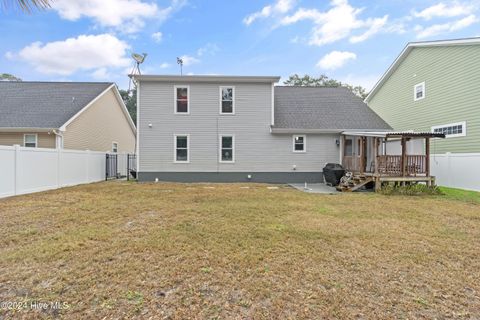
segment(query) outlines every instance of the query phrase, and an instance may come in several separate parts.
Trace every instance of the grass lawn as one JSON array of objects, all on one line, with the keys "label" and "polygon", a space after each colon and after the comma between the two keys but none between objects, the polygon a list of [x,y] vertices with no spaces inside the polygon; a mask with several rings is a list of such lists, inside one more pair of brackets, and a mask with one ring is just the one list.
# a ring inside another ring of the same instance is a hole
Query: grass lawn
[{"label": "grass lawn", "polygon": [[[0,304],[0,318],[53,318],[59,316],[66,319],[87,318],[125,318],[274,319],[329,318],[350,319],[393,318],[480,318],[480,201],[473,196],[454,195],[422,197],[387,196],[366,193],[331,195],[307,194],[281,186],[276,190],[257,184],[140,184],[116,181],[75,187],[0,200]],[[66,303],[65,308],[31,309],[31,303]],[[5,302],[21,303],[19,310],[7,309]]]}]

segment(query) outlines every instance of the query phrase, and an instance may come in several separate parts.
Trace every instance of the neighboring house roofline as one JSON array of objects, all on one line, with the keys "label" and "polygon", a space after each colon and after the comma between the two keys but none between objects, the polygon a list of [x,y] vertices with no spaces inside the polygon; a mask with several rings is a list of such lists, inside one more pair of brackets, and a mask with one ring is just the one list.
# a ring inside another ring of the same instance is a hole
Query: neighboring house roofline
[{"label": "neighboring house roofline", "polygon": [[183,76],[175,75],[129,75],[136,81],[149,81],[172,82],[170,81],[179,82],[233,82],[256,83],[276,83],[280,80],[280,76],[235,76],[213,75],[181,75]]},{"label": "neighboring house roofline", "polygon": [[121,107],[123,112],[126,117],[129,124],[134,134],[136,134],[136,128],[125,104],[122,99],[118,90],[115,83],[113,83],[102,92],[98,95],[72,117],[59,128],[60,131],[66,131],[66,127],[70,124],[93,105],[97,101],[110,90],[113,89],[116,98]]},{"label": "neighboring house roofline", "polygon": [[445,46],[468,45],[473,45],[480,44],[480,37],[476,37],[472,38],[457,39],[445,40],[430,41],[416,42],[409,42],[375,85],[368,95],[364,100],[367,104],[383,85],[396,70],[398,67],[405,59],[411,51],[415,48],[426,47]]},{"label": "neighboring house roofline", "polygon": [[50,132],[54,130],[58,130],[60,128],[48,128],[40,127],[42,128],[36,127],[0,127],[0,132],[45,132]]}]

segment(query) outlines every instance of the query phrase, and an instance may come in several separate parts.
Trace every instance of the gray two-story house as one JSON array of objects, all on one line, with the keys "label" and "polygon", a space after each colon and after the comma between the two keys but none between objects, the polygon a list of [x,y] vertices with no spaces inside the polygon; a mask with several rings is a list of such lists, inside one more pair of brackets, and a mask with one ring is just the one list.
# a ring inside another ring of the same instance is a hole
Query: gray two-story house
[{"label": "gray two-story house", "polygon": [[134,77],[137,84],[137,135],[138,181],[224,182],[267,182],[274,183],[323,181],[322,169],[327,162],[341,163],[343,149],[341,133],[346,130],[363,130],[382,131],[391,128],[359,98],[345,88],[305,87],[288,87],[274,86],[281,78],[268,76],[182,76],[143,75]]}]

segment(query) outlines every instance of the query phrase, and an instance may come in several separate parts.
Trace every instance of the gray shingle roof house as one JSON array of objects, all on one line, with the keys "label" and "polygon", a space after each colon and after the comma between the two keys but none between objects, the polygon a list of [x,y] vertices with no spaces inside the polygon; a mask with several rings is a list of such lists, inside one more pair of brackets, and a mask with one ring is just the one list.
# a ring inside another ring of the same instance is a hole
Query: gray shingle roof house
[{"label": "gray shingle roof house", "polygon": [[16,144],[29,147],[42,147],[49,148],[62,147],[70,149],[88,149],[94,151],[107,151],[113,149],[124,151],[133,152],[135,147],[135,127],[114,83],[60,82],[13,82],[5,81],[0,83],[0,145],[12,145]]},{"label": "gray shingle roof house", "polygon": [[217,76],[186,76],[143,75],[134,77],[138,87],[137,104],[137,141],[138,177],[140,181],[166,180],[171,181],[195,181],[218,182],[246,181],[283,183],[288,182],[323,182],[322,169],[327,162],[342,162],[342,132],[347,129],[381,131],[391,129],[388,125],[371,111],[361,100],[344,88],[322,88],[274,87],[281,77]]},{"label": "gray shingle roof house", "polygon": [[323,130],[350,130],[363,129],[361,130],[391,129],[389,125],[374,112],[358,97],[347,88],[343,87],[305,87],[283,86],[275,86],[274,91],[275,119],[273,129],[300,129]]}]

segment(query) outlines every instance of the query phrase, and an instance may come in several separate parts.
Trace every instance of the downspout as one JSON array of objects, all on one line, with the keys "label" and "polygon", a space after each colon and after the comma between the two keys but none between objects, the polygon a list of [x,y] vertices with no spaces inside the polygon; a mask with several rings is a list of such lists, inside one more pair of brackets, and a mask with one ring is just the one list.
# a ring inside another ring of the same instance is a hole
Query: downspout
[{"label": "downspout", "polygon": [[[63,132],[61,130],[53,129],[52,131],[55,135],[55,145],[57,149],[63,149]],[[56,138],[60,138],[61,144],[61,146],[58,145],[58,141],[60,141]]]}]

